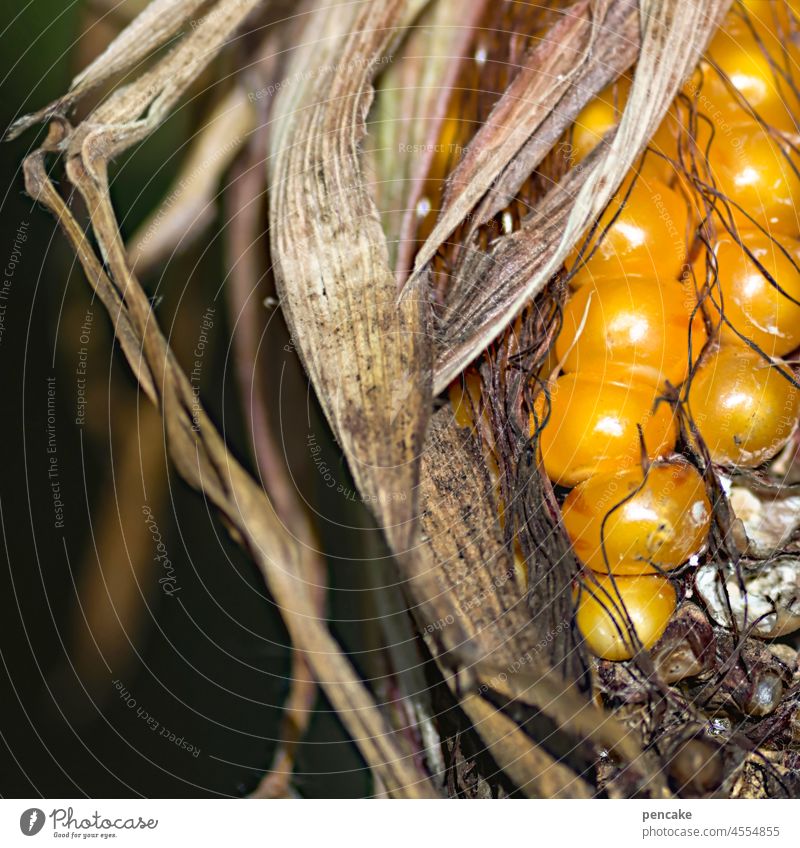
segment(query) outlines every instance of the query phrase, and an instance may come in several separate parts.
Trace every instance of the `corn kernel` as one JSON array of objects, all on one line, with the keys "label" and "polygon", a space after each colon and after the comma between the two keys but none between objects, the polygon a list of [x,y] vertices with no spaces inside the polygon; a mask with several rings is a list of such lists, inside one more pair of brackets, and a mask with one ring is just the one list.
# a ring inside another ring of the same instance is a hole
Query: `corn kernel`
[{"label": "corn kernel", "polygon": [[584,245],[581,241],[566,262],[567,267],[575,270],[570,283],[576,288],[589,283],[612,279],[626,279],[633,276],[671,280],[678,279],[688,256],[688,235],[691,216],[688,202],[679,191],[672,189],[659,180],[639,178],[626,197],[630,184],[628,180],[607,206],[579,262],[578,255]]},{"label": "corn kernel", "polygon": [[782,374],[755,352],[746,347],[733,346],[722,348],[701,365],[691,382],[688,397],[690,415],[707,447],[713,461],[725,465],[755,467],[770,458],[786,443],[795,428],[800,412],[800,392],[785,377],[790,373],[784,366]]},{"label": "corn kernel", "polygon": [[[641,459],[641,444],[637,427],[641,427],[648,457],[652,459],[672,451],[676,438],[675,414],[666,402],[659,402],[659,391],[653,386],[637,383],[620,375],[607,379],[609,375],[582,373],[564,376],[556,380],[550,391],[549,418],[541,430],[539,441],[544,468],[550,479],[562,485],[572,486],[598,473],[634,467]],[[535,433],[537,416],[541,424],[548,409],[544,396],[539,395],[531,422],[531,432]]]},{"label": "corn kernel", "polygon": [[563,327],[556,343],[557,355],[566,372],[576,372],[587,369],[603,374],[610,367],[627,370],[641,380],[660,384],[667,380],[677,386],[686,378],[688,371],[688,351],[690,322],[692,326],[692,350],[698,354],[705,342],[705,329],[700,314],[691,322],[684,289],[675,281],[660,283],[655,278],[638,278],[610,280],[580,288],[565,307]]},{"label": "corn kernel", "polygon": [[682,565],[705,546],[711,518],[711,508],[702,478],[695,468],[681,458],[651,465],[645,478],[641,467],[618,473],[596,475],[573,489],[562,506],[562,519],[576,554],[585,565],[595,571],[626,575],[646,574],[672,570]]},{"label": "corn kernel", "polygon": [[[576,623],[590,651],[600,658],[615,661],[630,659],[636,651],[636,639],[645,650],[651,648],[663,633],[676,607],[676,593],[670,581],[660,576],[635,576],[612,578],[605,576],[597,575],[583,581],[577,606]],[[632,623],[635,640],[629,628],[628,619]]]},{"label": "corn kernel", "polygon": [[[740,343],[740,334],[756,344],[763,352],[772,357],[785,355],[800,345],[800,241],[785,237],[774,239],[758,230],[742,230],[738,233],[743,247],[728,233],[719,238],[713,248],[717,267],[716,286],[711,289],[708,304],[713,321],[720,324],[720,338],[723,343]],[[697,262],[697,279],[704,280],[706,276],[705,252]],[[763,273],[756,261],[760,264],[773,283]],[[727,321],[721,322],[720,308]],[[715,282],[712,274],[709,283]]]}]

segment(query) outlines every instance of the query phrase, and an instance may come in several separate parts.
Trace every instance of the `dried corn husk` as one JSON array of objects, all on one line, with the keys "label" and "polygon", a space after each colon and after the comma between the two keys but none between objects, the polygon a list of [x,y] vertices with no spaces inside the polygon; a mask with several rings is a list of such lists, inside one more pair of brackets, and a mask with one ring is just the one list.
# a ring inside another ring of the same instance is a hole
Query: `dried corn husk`
[{"label": "dried corn husk", "polygon": [[[256,4],[258,0],[220,0],[209,16],[175,48],[136,81],[117,91],[74,130],[63,118],[54,121],[45,146],[25,160],[26,189],[57,216],[90,281],[109,312],[127,358],[148,397],[162,409],[169,452],[180,473],[215,505],[260,566],[268,585],[285,618],[294,645],[300,649],[388,794],[415,797],[436,795],[433,786],[398,745],[381,714],[323,623],[302,576],[320,567],[303,559],[319,556],[312,548],[299,544],[276,515],[268,499],[228,451],[222,439],[194,397],[192,388],[161,333],[147,297],[130,269],[109,195],[107,161],[151,132],[200,69],[207,64]],[[68,178],[84,198],[105,263],[101,263],[67,205],[57,193],[44,168],[45,153],[63,152]]]},{"label": "dried corn husk", "polygon": [[288,76],[299,80],[280,92],[276,105],[270,164],[272,198],[270,219],[278,288],[289,327],[333,430],[341,444],[363,497],[371,504],[394,550],[405,552],[412,543],[415,530],[420,457],[430,409],[430,348],[426,302],[421,293],[396,307],[394,278],[377,208],[365,185],[360,158],[366,113],[372,98],[371,80],[377,66],[424,2],[380,1],[361,8],[339,3],[320,9],[309,22],[315,37],[326,36],[313,52],[300,51],[289,66]]},{"label": "dried corn husk", "polygon": [[418,218],[417,208],[446,116],[447,103],[473,36],[473,28],[484,13],[488,0],[473,0],[467,5],[451,2],[432,3],[420,18],[379,80],[370,120],[375,132],[365,139],[365,156],[375,176],[373,191],[376,202],[381,211],[383,228],[387,238],[391,265],[396,271],[398,283],[404,282],[410,269],[416,245],[414,236]]}]

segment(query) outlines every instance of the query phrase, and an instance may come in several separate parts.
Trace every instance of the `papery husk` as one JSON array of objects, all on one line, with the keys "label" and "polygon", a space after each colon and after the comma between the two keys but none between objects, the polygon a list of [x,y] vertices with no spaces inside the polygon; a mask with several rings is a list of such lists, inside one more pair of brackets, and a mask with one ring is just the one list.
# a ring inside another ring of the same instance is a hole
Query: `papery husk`
[{"label": "papery husk", "polygon": [[434,416],[423,462],[422,485],[422,551],[400,563],[411,595],[421,606],[412,608],[428,646],[445,671],[449,685],[494,759],[522,791],[532,797],[588,797],[594,792],[586,782],[540,747],[518,726],[482,696],[487,670],[504,678],[521,668],[538,667],[541,648],[532,637],[525,599],[525,587],[518,585],[511,556],[504,545],[491,483],[470,432],[458,429],[449,408]]},{"label": "papery husk", "polygon": [[[590,31],[591,57],[566,71],[570,82],[557,102],[556,108],[544,117],[517,152],[491,182],[491,191],[486,192],[470,219],[471,235],[509,204],[533,170],[537,168],[590,98],[613,82],[623,73],[629,70],[638,57],[641,41],[638,6],[634,2],[595,7],[591,22],[594,30]],[[486,131],[489,135],[488,144],[498,124],[502,126],[500,111],[504,101],[511,93],[509,88],[497,106],[497,117],[493,124],[486,124]],[[454,189],[460,184],[468,184],[469,174],[453,174]],[[551,50],[549,42],[544,42],[536,52]],[[578,35],[575,29],[570,29],[570,38],[577,41]],[[586,18],[581,18],[581,29],[587,26]],[[533,80],[526,80],[526,87],[534,84]],[[534,62],[531,71],[538,66]],[[522,114],[523,120],[530,116]]]},{"label": "papery husk", "polygon": [[425,296],[409,297],[399,308],[395,301],[396,287],[378,211],[365,185],[360,154],[366,115],[372,99],[371,81],[380,63],[425,1],[379,0],[361,8],[339,3],[317,10],[308,25],[315,51],[299,50],[286,69],[290,84],[280,92],[275,107],[275,130],[272,138],[270,223],[277,284],[286,319],[302,360],[363,497],[371,505],[394,551],[405,551],[411,546],[416,528],[419,463],[430,407],[430,343]]},{"label": "papery husk", "polygon": [[[668,794],[655,763],[646,755],[634,734],[597,706],[549,666],[550,641],[531,626],[526,587],[521,584],[499,523],[499,504],[475,434],[457,424],[450,409],[444,408],[432,418],[422,473],[422,543],[415,557],[400,559],[401,569],[409,584],[413,610],[426,643],[444,672],[447,683],[492,757],[524,794],[534,797],[591,797],[597,790],[538,741],[538,734],[547,738],[547,721],[553,721],[578,745],[587,745],[586,751],[612,750],[625,763],[638,790],[661,798]],[[530,707],[549,718],[540,726],[538,719],[523,727],[518,720]],[[572,624],[568,620],[562,624],[568,632]],[[516,708],[517,722],[509,718]]]},{"label": "papery husk", "polygon": [[[478,130],[464,157],[449,178],[443,207],[434,229],[415,257],[415,270],[423,267],[430,261],[443,243],[467,217],[485,194],[494,194],[494,184],[541,125],[551,117],[566,92],[577,89],[576,80],[594,48],[601,20],[610,5],[605,1],[595,4],[587,0],[582,0],[569,8],[536,48],[528,52],[524,63],[494,108],[486,123]],[[612,8],[623,7],[622,21],[638,15],[635,0],[614,4]],[[473,231],[488,221],[489,217],[468,220]],[[611,41],[625,38],[626,32],[612,29]],[[539,162],[532,160],[523,166],[527,176]],[[636,57],[636,42],[629,47],[630,63]],[[568,115],[563,115],[562,131],[571,121]],[[548,151],[552,141],[541,153]]]},{"label": "papery husk", "polygon": [[381,211],[383,227],[387,237],[391,265],[395,268],[398,284],[402,284],[408,275],[416,248],[415,232],[418,222],[418,206],[447,114],[448,101],[474,34],[473,28],[481,20],[489,0],[471,0],[468,4],[441,2],[431,3],[403,43],[395,59],[381,76],[376,92],[375,104],[370,116],[370,124],[375,127],[374,134],[366,139],[365,157],[374,156],[373,170],[378,177],[373,188],[374,197]]}]

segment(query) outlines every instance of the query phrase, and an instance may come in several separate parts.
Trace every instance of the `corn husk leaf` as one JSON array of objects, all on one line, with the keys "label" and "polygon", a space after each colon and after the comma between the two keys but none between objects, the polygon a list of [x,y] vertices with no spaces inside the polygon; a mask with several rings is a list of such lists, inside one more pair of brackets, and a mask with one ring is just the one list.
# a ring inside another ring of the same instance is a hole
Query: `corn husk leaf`
[{"label": "corn husk leaf", "polygon": [[[590,60],[581,62],[573,69],[566,70],[570,83],[551,112],[547,114],[528,139],[508,163],[491,182],[491,191],[487,191],[470,220],[470,235],[500,212],[509,204],[524,182],[575,119],[587,101],[629,69],[638,56],[640,45],[639,13],[636,2],[611,4],[604,9],[596,7],[592,10],[590,42],[591,48]],[[457,171],[453,176],[453,186],[469,183],[469,174],[459,175]],[[552,34],[536,52],[552,49]],[[499,117],[480,131],[489,132],[498,123],[503,124]],[[498,112],[510,93],[510,88],[498,105]],[[587,26],[586,18],[580,17],[583,27]],[[575,14],[578,10],[572,6],[569,15]],[[524,114],[516,120],[527,118]]]},{"label": "corn husk leaf", "polygon": [[465,6],[452,2],[435,2],[423,14],[404,42],[399,53],[381,77],[369,123],[375,128],[372,147],[365,152],[374,158],[375,183],[374,195],[382,214],[383,229],[387,236],[391,262],[399,282],[404,281],[410,270],[416,244],[414,232],[418,222],[417,209],[447,114],[448,100],[474,35],[473,29],[484,14],[488,0],[473,0]]},{"label": "corn husk leaf", "polygon": [[416,256],[415,269],[423,268],[433,257],[443,243],[491,188],[494,182],[536,130],[556,108],[591,53],[597,31],[589,0],[583,0],[571,6],[535,49],[528,52],[525,62],[493,110],[487,122],[481,127],[463,159],[449,180],[442,213],[433,231]]},{"label": "corn husk leaf", "polygon": [[430,342],[427,327],[427,304],[422,297],[409,297],[399,308],[395,302],[396,287],[378,211],[365,185],[360,152],[366,114],[372,99],[371,79],[379,62],[425,3],[382,0],[357,9],[341,4],[322,8],[308,22],[313,31],[314,54],[301,49],[288,66],[288,79],[298,79],[281,92],[275,105],[276,129],[272,139],[270,224],[278,289],[289,328],[330,424],[343,449],[363,497],[373,505],[379,521],[395,551],[409,548],[415,529],[420,456],[430,407]]},{"label": "corn husk leaf", "polygon": [[[422,471],[421,545],[415,556],[400,558],[401,569],[408,582],[412,608],[426,642],[445,673],[448,684],[494,759],[527,796],[534,797],[591,797],[593,788],[536,742],[536,723],[523,730],[486,693],[500,693],[505,700],[533,705],[574,738],[615,752],[637,778],[641,787],[648,786],[660,796],[669,794],[634,734],[608,714],[593,705],[548,665],[549,641],[532,628],[526,598],[526,587],[520,584],[499,523],[499,506],[477,442],[467,429],[458,427],[450,409],[444,408],[432,418]],[[569,620],[561,624],[569,631]]]}]

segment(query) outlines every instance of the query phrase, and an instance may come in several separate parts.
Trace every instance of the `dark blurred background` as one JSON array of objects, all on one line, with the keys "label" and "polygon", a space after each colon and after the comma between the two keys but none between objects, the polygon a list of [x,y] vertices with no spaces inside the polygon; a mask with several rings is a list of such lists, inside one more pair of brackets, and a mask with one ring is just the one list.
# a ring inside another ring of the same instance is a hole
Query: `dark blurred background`
[{"label": "dark blurred background", "polygon": [[[2,389],[0,499],[2,526],[2,724],[3,763],[0,769],[0,793],[5,796],[236,796],[252,791],[273,757],[290,664],[286,633],[257,572],[201,498],[182,483],[165,460],[160,420],[139,393],[112,336],[110,325],[52,217],[24,194],[20,162],[44,135],[34,129],[2,148],[0,271],[6,281],[0,355]],[[26,4],[4,4],[2,25],[0,125],[66,92],[73,75],[102,50],[143,2],[139,0],[34,0]],[[217,224],[198,245],[143,279],[163,327],[188,371],[206,308],[215,305],[201,377],[202,399],[239,459],[253,468],[236,383],[230,372],[229,320],[219,286],[225,275]],[[324,481],[301,461],[296,478],[312,508],[324,515],[322,539],[335,560],[328,602],[332,630],[347,645],[361,647],[354,662],[369,677],[371,652],[364,650],[364,563],[348,557],[366,535],[343,527],[369,523],[361,506],[330,495]],[[183,105],[150,140],[114,165],[113,194],[125,236],[131,234],[169,189],[188,129],[219,95],[211,85]],[[306,797],[361,796],[372,788],[361,760],[326,701],[319,695],[308,735],[298,750],[293,787]],[[348,475],[290,352],[277,367],[290,374],[288,403],[323,447],[325,461],[344,482]]]}]

